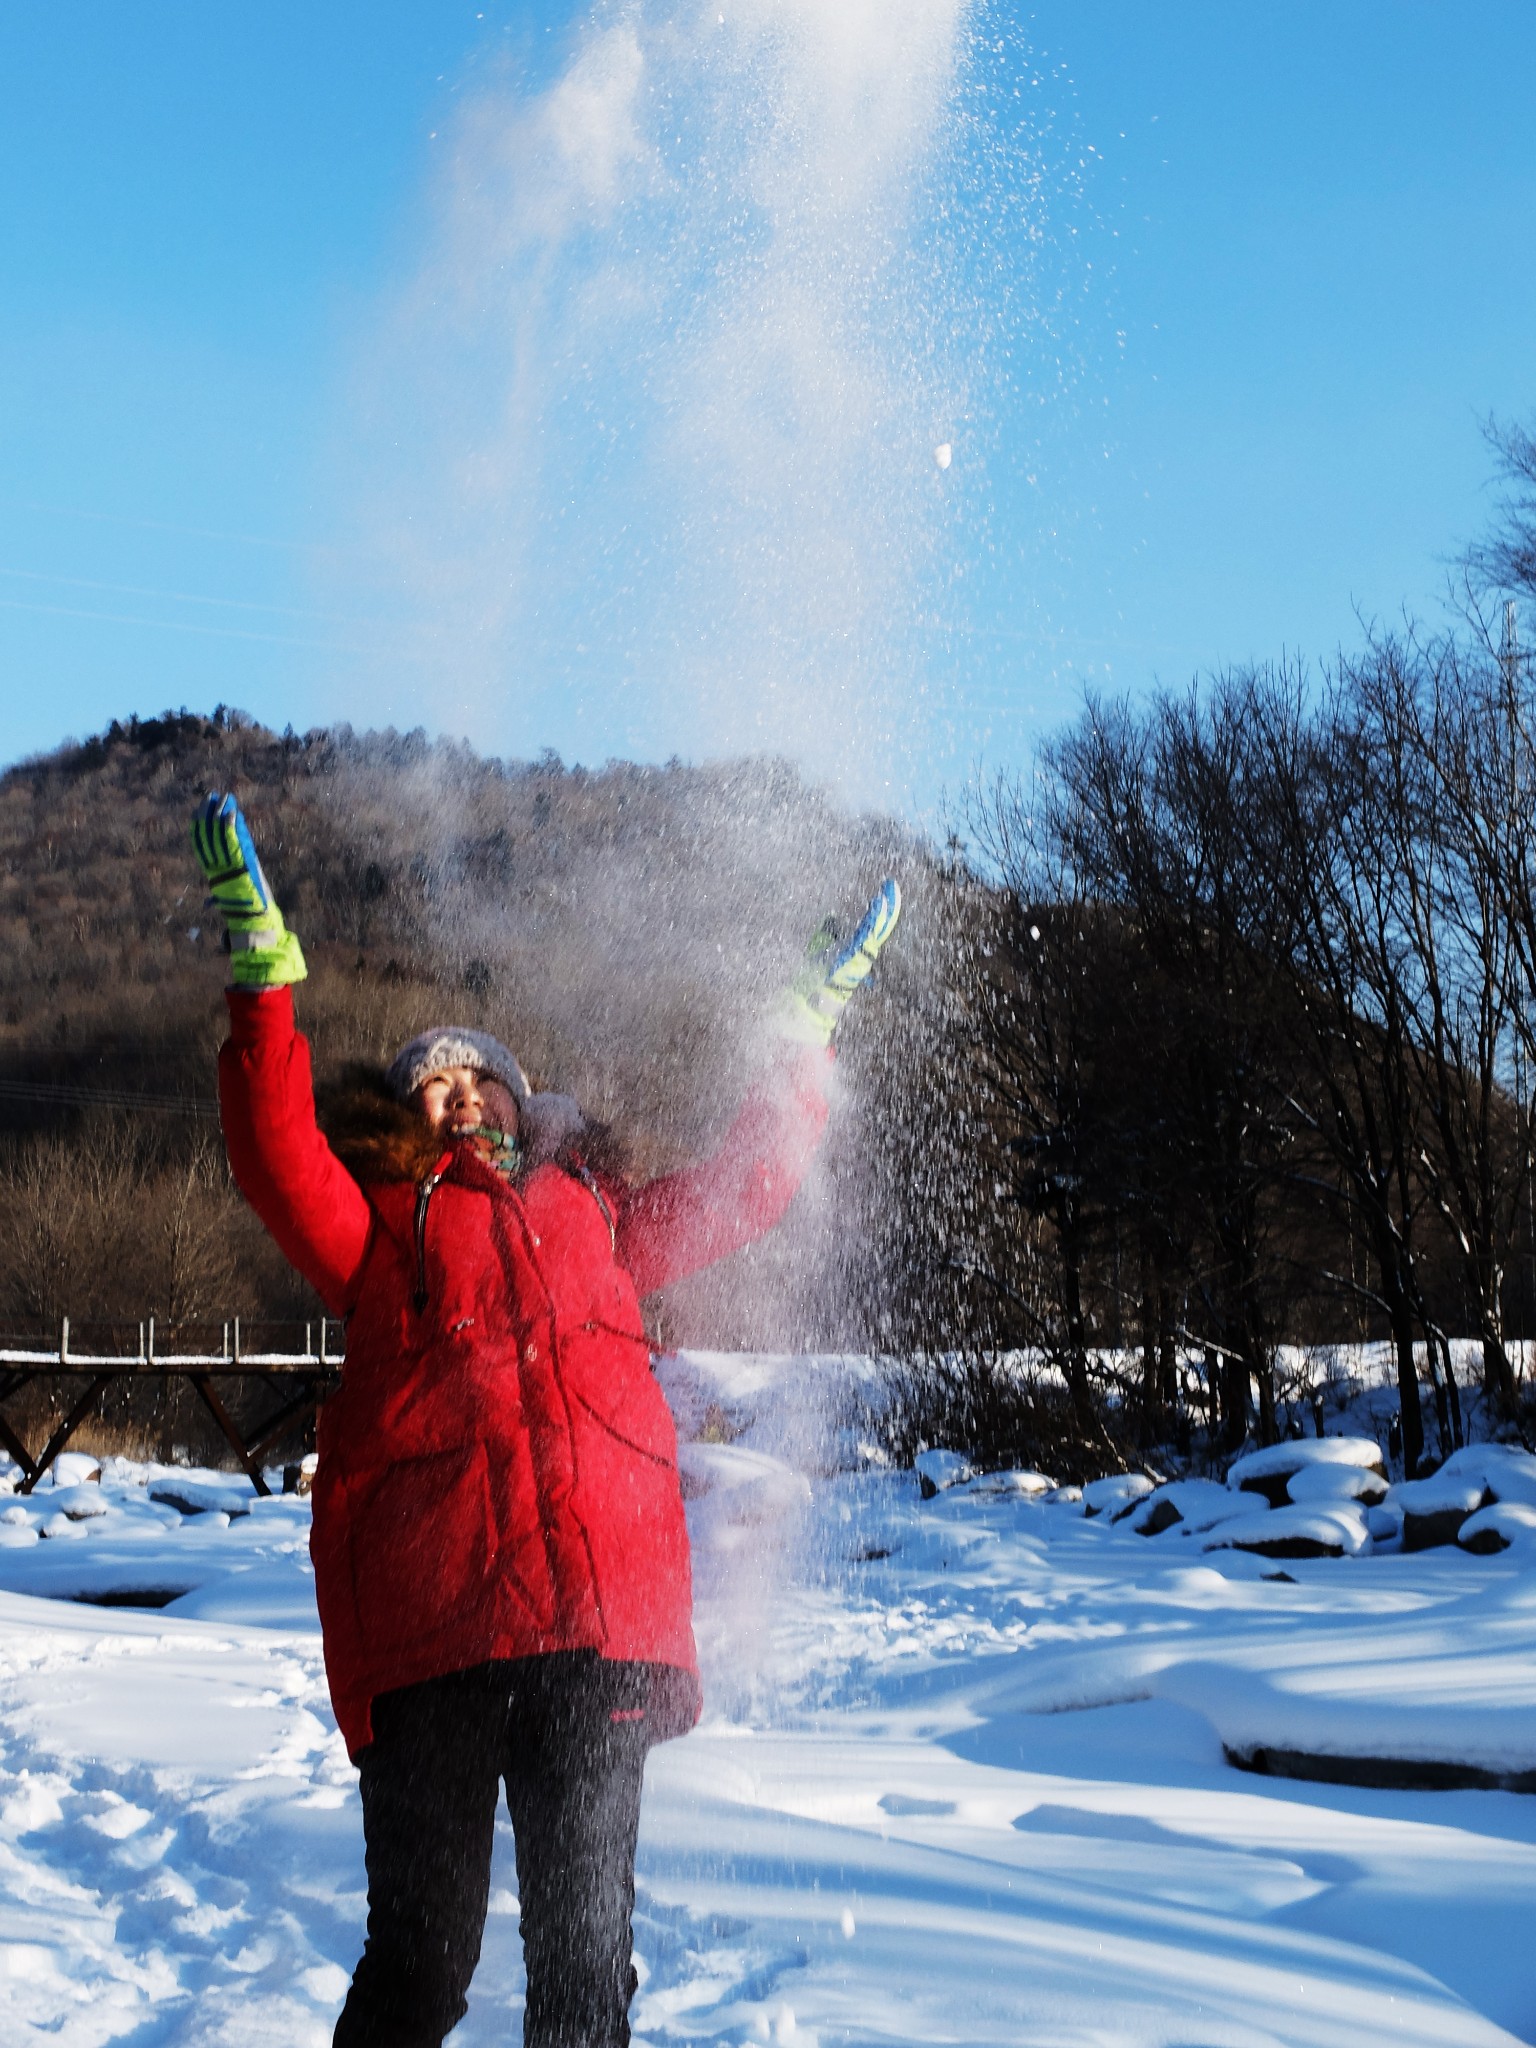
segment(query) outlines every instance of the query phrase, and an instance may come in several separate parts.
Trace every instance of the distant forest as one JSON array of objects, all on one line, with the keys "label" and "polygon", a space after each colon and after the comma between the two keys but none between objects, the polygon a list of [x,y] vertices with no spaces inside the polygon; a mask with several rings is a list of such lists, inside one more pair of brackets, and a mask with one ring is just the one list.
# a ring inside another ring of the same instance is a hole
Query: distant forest
[{"label": "distant forest", "polygon": [[1536,693],[1507,593],[1536,598],[1536,443],[1514,430],[1496,441],[1509,490],[1495,538],[1466,562],[1465,614],[1454,631],[1377,637],[1324,673],[1257,666],[1182,692],[1087,705],[1023,776],[973,788],[942,847],[887,819],[850,816],[793,768],[762,759],[700,767],[498,762],[420,734],[274,733],[229,710],[130,721],[0,776],[0,1328],[16,1336],[156,1318],[168,1343],[212,1319],[297,1320],[319,1312],[242,1207],[224,1167],[213,1104],[224,973],[186,838],[189,814],[208,788],[235,788],[312,972],[297,997],[321,1077],[446,1018],[492,1027],[544,1083],[573,1091],[647,1173],[696,1155],[720,1132],[766,1057],[761,1018],[823,912],[855,916],[882,873],[900,875],[908,906],[902,930],[840,1036],[839,1104],[822,1163],[780,1232],[647,1306],[656,1343],[878,1351],[906,1361],[905,1432],[1080,1471],[1163,1444],[1215,1454],[1295,1425],[1297,1394],[1275,1365],[1281,1344],[1381,1338],[1396,1348],[1405,1465],[1421,1469],[1466,1427],[1450,1340],[1478,1340],[1483,1421],[1516,1432],[1531,1426],[1519,1341],[1536,1333]]}]

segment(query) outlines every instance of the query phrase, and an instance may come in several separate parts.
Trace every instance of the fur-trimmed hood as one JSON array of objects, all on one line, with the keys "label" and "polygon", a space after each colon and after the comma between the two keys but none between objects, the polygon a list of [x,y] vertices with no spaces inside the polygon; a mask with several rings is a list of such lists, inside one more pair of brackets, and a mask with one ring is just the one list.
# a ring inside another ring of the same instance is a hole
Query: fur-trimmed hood
[{"label": "fur-trimmed hood", "polygon": [[[418,1109],[397,1097],[384,1069],[356,1062],[346,1067],[330,1085],[315,1091],[318,1123],[338,1158],[360,1184],[399,1181],[419,1182],[430,1173],[448,1148],[443,1136],[427,1124]],[[624,1179],[624,1168],[608,1131],[589,1125],[573,1097],[549,1092],[531,1092],[520,1105],[518,1135],[526,1170],[548,1162],[569,1166],[581,1161],[597,1164],[597,1170]]]},{"label": "fur-trimmed hood", "polygon": [[360,1062],[349,1065],[330,1085],[316,1089],[317,1119],[335,1155],[360,1184],[394,1181],[418,1182],[427,1176],[446,1150],[442,1136],[432,1129],[415,1106],[400,1101],[389,1085],[384,1070]]}]

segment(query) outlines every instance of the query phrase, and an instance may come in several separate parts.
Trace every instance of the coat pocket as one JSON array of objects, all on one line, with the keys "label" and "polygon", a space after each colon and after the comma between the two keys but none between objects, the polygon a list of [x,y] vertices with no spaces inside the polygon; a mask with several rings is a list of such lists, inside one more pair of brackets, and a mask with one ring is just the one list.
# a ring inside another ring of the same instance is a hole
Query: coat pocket
[{"label": "coat pocket", "polygon": [[627,1362],[617,1370],[604,1374],[579,1370],[567,1375],[567,1386],[592,1424],[624,1448],[675,1472],[677,1460],[676,1430],[664,1396],[648,1370],[643,1375],[628,1368]]},{"label": "coat pocket", "polygon": [[357,1616],[364,1646],[369,1649],[398,1648],[461,1628],[491,1600],[497,1553],[496,1527],[485,1448],[477,1442],[448,1452],[401,1461],[390,1467],[359,1509],[352,1530],[352,1567]]}]

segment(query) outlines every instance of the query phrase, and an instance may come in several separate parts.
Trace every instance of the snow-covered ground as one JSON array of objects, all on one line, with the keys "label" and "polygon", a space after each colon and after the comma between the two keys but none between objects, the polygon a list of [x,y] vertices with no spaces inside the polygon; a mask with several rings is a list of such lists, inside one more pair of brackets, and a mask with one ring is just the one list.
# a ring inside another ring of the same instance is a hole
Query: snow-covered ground
[{"label": "snow-covered ground", "polygon": [[[649,2042],[1122,2044],[1162,2048],[1392,2042],[1435,2048],[1536,2039],[1536,1965],[1525,1945],[1536,1899],[1536,1798],[1513,1791],[1375,1791],[1255,1775],[1232,1767],[1223,1746],[1476,1761],[1497,1772],[1536,1769],[1536,1575],[1526,1543],[1483,1557],[1452,1546],[1404,1555],[1373,1507],[1338,1489],[1238,1517],[1192,1481],[1181,1520],[1146,1537],[1149,1495],[1118,1520],[1035,1485],[961,1482],[924,1501],[912,1473],[817,1473],[830,1461],[803,1427],[814,1370],[801,1367],[797,1393],[736,1446],[687,1450],[709,1712],[701,1729],[652,1756],[639,1862],[637,2038]],[[108,1462],[102,1480],[0,1505],[0,2037],[69,2047],[326,2042],[361,1938],[364,1896],[356,1785],[328,1712],[306,1552],[306,1501],[246,1502],[226,1475],[198,1474],[214,1504],[196,1517],[150,1495],[166,1472]],[[513,1859],[505,1836],[463,2048],[516,2041],[521,1980]],[[1352,1555],[1274,1559],[1228,1545],[1231,1527],[1269,1514],[1358,1519]],[[706,1360],[675,1393],[684,1411],[740,1416],[773,1375]],[[159,1610],[80,1603],[146,1591],[175,1598]],[[793,1447],[809,1484],[773,1462]]]}]

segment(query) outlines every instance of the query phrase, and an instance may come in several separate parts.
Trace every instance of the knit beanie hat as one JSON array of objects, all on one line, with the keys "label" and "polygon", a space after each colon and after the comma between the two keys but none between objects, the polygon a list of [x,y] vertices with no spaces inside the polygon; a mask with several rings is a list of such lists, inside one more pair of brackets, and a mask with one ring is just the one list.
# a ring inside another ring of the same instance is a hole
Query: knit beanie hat
[{"label": "knit beanie hat", "polygon": [[438,1026],[416,1036],[399,1051],[387,1071],[387,1084],[398,1099],[406,1103],[429,1077],[453,1067],[467,1067],[505,1085],[521,1108],[530,1098],[530,1084],[518,1060],[499,1040],[487,1033],[460,1027]]},{"label": "knit beanie hat", "polygon": [[418,1088],[434,1074],[455,1066],[468,1067],[504,1084],[514,1096],[519,1110],[519,1134],[529,1165],[553,1157],[563,1145],[579,1136],[586,1122],[578,1103],[570,1095],[533,1091],[518,1059],[491,1034],[460,1027],[438,1026],[420,1034],[401,1049],[387,1070],[386,1083],[399,1101],[408,1102]]}]

